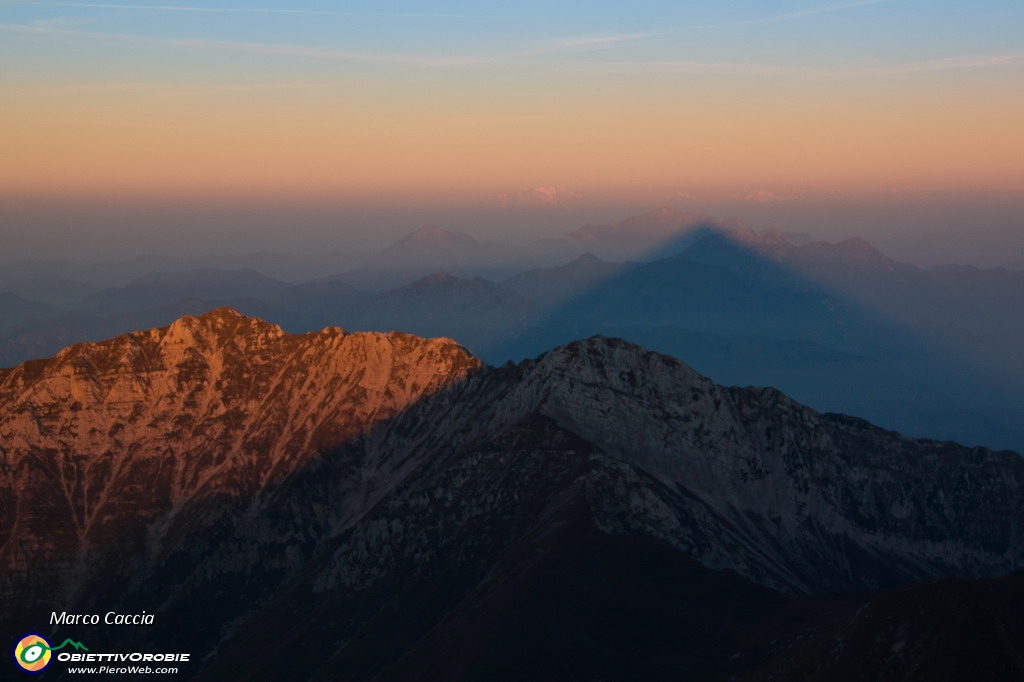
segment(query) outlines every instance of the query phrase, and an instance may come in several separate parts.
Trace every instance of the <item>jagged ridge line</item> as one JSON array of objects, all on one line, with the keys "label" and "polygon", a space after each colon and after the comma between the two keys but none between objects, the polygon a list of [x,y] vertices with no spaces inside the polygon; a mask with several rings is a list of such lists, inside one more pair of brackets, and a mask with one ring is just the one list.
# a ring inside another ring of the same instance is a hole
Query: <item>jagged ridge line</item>
[{"label": "jagged ridge line", "polygon": [[70,644],[77,650],[81,650],[90,651],[85,645],[80,642],[76,642],[68,638],[59,646],[54,648],[46,647],[51,651],[55,651],[60,649],[69,644]]},{"label": "jagged ridge line", "polygon": [[26,663],[31,663],[26,658],[27,652],[34,647],[39,647],[49,651],[55,651],[61,649],[70,643],[76,650],[81,650],[90,651],[82,642],[76,642],[69,638],[57,647],[50,647],[41,641],[36,642],[24,649],[20,656],[21,660]]}]

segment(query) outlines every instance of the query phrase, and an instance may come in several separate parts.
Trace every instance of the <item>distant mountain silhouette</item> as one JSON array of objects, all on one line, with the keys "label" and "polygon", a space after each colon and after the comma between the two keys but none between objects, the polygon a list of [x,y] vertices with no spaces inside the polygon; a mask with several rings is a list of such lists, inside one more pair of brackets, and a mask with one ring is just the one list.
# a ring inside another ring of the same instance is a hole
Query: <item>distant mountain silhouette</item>
[{"label": "distant mountain silhouette", "polygon": [[481,349],[497,349],[524,332],[536,317],[536,311],[531,303],[519,295],[483,278],[463,279],[444,273],[436,273],[399,289],[377,295],[350,309],[348,318],[351,328],[369,330],[400,330],[424,336],[447,336],[458,339],[469,347]]},{"label": "distant mountain silhouette", "polygon": [[1024,273],[1012,273],[1002,269],[981,269],[970,266],[942,266],[925,269],[891,260],[862,239],[854,238],[838,244],[816,242],[797,247],[770,236],[735,233],[710,237],[683,253],[685,259],[718,265],[738,276],[752,277],[770,286],[788,278],[788,287],[808,285],[859,308],[890,328],[885,338],[858,337],[860,347],[836,345],[839,349],[870,351],[895,363],[901,370],[923,376],[943,372],[945,364],[955,361],[977,370],[962,377],[945,377],[956,390],[978,389],[970,383],[980,374],[987,372],[989,385],[999,385],[1001,394],[1017,392],[1024,384],[1024,357],[1017,351],[1024,342]]},{"label": "distant mountain silhouette", "polygon": [[[1024,286],[1024,273],[953,265],[925,269],[892,260],[861,238],[830,245],[776,231],[756,232],[736,222],[660,209],[610,224],[585,226],[560,239],[521,250],[480,242],[466,235],[427,225],[364,261],[363,267],[293,285],[250,271],[203,270],[141,277],[127,285],[90,293],[64,312],[42,308],[35,320],[12,314],[0,327],[0,366],[49,355],[72,342],[101,339],[227,304],[298,333],[335,325],[353,330],[404,331],[454,337],[488,362],[525,359],[557,344],[595,334],[619,335],[689,360],[699,369],[722,383],[775,385],[817,408],[853,413],[907,433],[951,438],[970,443],[1024,449]],[[643,251],[638,262],[611,262],[588,250],[594,247]],[[554,266],[536,267],[536,263],[560,253],[566,256]],[[534,267],[515,266],[532,259]]]},{"label": "distant mountain silhouette", "polygon": [[212,269],[182,272],[154,272],[138,278],[123,287],[105,289],[89,296],[82,303],[79,309],[88,313],[97,313],[105,316],[135,313],[162,306],[172,305],[182,300],[195,299],[212,302],[216,305],[238,299],[270,300],[282,293],[289,285],[251,269],[228,271]]},{"label": "distant mountain silhouette", "polygon": [[720,220],[707,215],[678,212],[668,207],[662,207],[637,216],[632,216],[610,224],[589,224],[572,231],[557,239],[549,239],[536,242],[539,248],[551,249],[564,253],[587,251],[600,257],[616,261],[631,260],[646,260],[680,250],[710,233],[740,229],[742,225],[734,219]]},{"label": "distant mountain silhouette", "polygon": [[0,292],[0,329],[8,327],[14,327],[25,322],[54,315],[58,312],[55,307],[42,302],[29,300],[11,292]]},{"label": "distant mountain silhouette", "polygon": [[350,317],[355,309],[372,295],[351,286],[343,276],[336,275],[291,286],[269,297],[263,306],[252,302],[242,308],[246,312],[273,320],[290,332],[299,333],[320,329],[332,322],[344,320],[346,324],[351,324]]},{"label": "distant mountain silhouette", "polygon": [[479,246],[478,242],[467,234],[447,231],[435,225],[427,224],[400,239],[397,243],[386,249],[381,253],[388,254],[398,252],[404,247],[412,245],[431,247],[444,248],[451,245],[471,248]]},{"label": "distant mountain silhouette", "polygon": [[635,265],[628,263],[609,263],[601,260],[591,253],[587,252],[563,266],[527,270],[512,277],[501,283],[503,287],[520,295],[543,308],[550,308],[567,302],[582,295],[589,289],[612,277],[616,276]]},{"label": "distant mountain silhouette", "polygon": [[[935,268],[928,270],[894,262],[862,240],[793,245],[784,234],[737,230],[711,232],[673,256],[643,263],[591,286],[547,313],[547,317],[498,355],[526,358],[548,347],[594,333],[620,335],[692,360],[703,371],[723,382],[760,383],[771,375],[771,384],[825,409],[849,411],[904,431],[1017,448],[1024,446],[1024,362],[1017,350],[1024,341],[1024,278],[1001,269]],[[788,344],[787,360],[770,371],[756,366],[774,356],[782,344]],[[831,351],[833,360],[846,356],[845,366],[833,363],[823,367],[815,347]],[[708,352],[711,337],[721,340],[718,352]]]},{"label": "distant mountain silhouette", "polygon": [[82,300],[100,288],[53,272],[32,270],[20,273],[16,266],[13,271],[0,274],[0,291],[13,293],[23,298],[39,302],[60,309],[68,309],[80,304]]},{"label": "distant mountain silhouette", "polygon": [[446,272],[461,276],[490,275],[505,273],[505,277],[521,268],[525,255],[520,250],[504,245],[479,242],[466,234],[447,231],[432,225],[426,225],[404,237],[370,258],[359,268],[345,273],[344,278],[358,288],[373,291],[388,290],[437,272]]},{"label": "distant mountain silhouette", "polygon": [[[330,251],[311,255],[303,255],[292,253],[265,252],[195,256],[141,255],[119,260],[84,262],[65,260],[23,260],[6,264],[0,274],[0,290],[19,291],[20,283],[34,287],[33,294],[44,291],[48,285],[44,281],[71,280],[79,290],[63,288],[57,292],[59,296],[71,295],[69,300],[73,303],[78,301],[84,288],[86,294],[102,289],[122,287],[134,280],[156,272],[183,272],[209,270],[227,271],[249,269],[256,270],[272,278],[294,283],[325,277],[350,269],[366,259],[366,254]],[[61,306],[61,301],[45,299],[38,295],[29,296]],[[40,284],[32,285],[34,279]]]}]

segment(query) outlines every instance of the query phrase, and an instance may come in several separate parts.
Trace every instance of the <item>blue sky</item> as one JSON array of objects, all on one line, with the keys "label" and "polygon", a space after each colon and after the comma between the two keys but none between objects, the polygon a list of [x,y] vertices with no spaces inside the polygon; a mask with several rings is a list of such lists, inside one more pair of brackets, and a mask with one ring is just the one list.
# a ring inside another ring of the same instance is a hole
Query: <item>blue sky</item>
[{"label": "blue sky", "polygon": [[833,3],[783,2],[681,3],[526,2],[495,4],[457,2],[404,3],[362,2],[336,3],[276,3],[264,2],[172,3],[11,2],[0,4],[0,19],[9,49],[20,31],[37,29],[34,59],[43,62],[55,59],[50,49],[67,42],[94,40],[96,50],[116,36],[148,37],[168,41],[195,41],[191,48],[201,48],[204,41],[261,46],[284,46],[382,58],[399,55],[425,60],[480,61],[528,60],[541,61],[665,61],[751,63],[792,67],[813,64],[842,71],[904,65],[935,60],[967,60],[985,55],[1021,56],[1024,3],[989,1],[969,3],[873,0]]}]

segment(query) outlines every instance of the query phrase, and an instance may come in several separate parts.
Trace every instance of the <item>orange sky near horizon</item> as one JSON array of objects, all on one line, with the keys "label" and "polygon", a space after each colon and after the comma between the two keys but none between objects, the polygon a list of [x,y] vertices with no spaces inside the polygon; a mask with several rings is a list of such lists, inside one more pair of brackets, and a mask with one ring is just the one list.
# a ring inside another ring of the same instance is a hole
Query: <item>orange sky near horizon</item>
[{"label": "orange sky near horizon", "polygon": [[912,87],[902,91],[804,83],[805,90],[774,96],[754,82],[750,86],[723,91],[719,83],[652,91],[615,99],[599,89],[530,94],[520,102],[486,90],[442,93],[412,92],[374,96],[372,86],[239,91],[154,92],[146,89],[105,92],[26,92],[7,105],[0,116],[5,138],[0,184],[10,192],[202,191],[253,189],[283,193],[318,191],[500,192],[535,185],[605,188],[651,185],[793,184],[814,186],[927,187],[971,189],[1024,189],[1024,91],[1004,94],[1002,101]]},{"label": "orange sky near horizon", "polygon": [[[798,186],[817,188],[1024,190],[1024,88],[1019,87],[1024,52],[978,53],[975,45],[962,45],[963,55],[928,59],[921,55],[808,60],[817,44],[792,55],[790,31],[838,30],[852,16],[865,23],[843,49],[862,49],[896,7],[885,0],[863,0],[724,24],[736,55],[725,63],[710,37],[696,59],[658,32],[610,34],[550,42],[546,48],[485,59],[454,59],[444,53],[344,55],[312,47],[163,36],[170,28],[117,22],[140,13],[107,9],[112,28],[99,33],[93,15],[0,25],[0,58],[18,67],[0,75],[0,195],[46,195],[223,193],[420,195],[438,193],[493,196],[539,185],[622,193],[641,187]],[[181,24],[197,36],[208,30],[201,24]],[[744,41],[765,44],[747,55]],[[298,36],[314,35],[307,21]]]}]

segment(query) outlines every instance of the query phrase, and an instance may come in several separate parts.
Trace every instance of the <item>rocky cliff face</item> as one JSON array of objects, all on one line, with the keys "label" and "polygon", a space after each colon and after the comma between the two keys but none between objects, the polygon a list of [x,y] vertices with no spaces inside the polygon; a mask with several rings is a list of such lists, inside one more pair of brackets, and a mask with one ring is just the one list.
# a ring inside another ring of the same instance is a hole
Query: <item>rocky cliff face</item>
[{"label": "rocky cliff face", "polygon": [[[755,583],[790,592],[821,593],[879,588],[954,575],[993,577],[1018,569],[1024,552],[1021,540],[1024,464],[1017,455],[907,439],[854,418],[818,414],[773,390],[722,388],[675,360],[617,340],[596,338],[555,349],[536,361],[476,375],[455,394],[445,393],[388,423],[372,448],[374,459],[422,457],[425,465],[388,499],[388,508],[374,511],[354,528],[315,583],[323,588],[369,585],[387,574],[381,555],[433,556],[448,533],[432,536],[425,528],[478,516],[513,523],[528,498],[547,505],[554,492],[538,495],[539,483],[584,496],[595,525],[606,533],[666,541],[711,568],[733,570]],[[515,449],[522,443],[532,444],[526,453]]]},{"label": "rocky cliff face", "polygon": [[[771,389],[722,388],[674,359],[600,336],[560,347],[530,362],[487,369],[452,341],[328,330],[291,337],[272,326],[222,310],[160,329],[69,348],[56,357],[0,372],[2,602],[15,629],[54,609],[146,611],[160,616],[136,647],[153,640],[195,653],[193,670],[208,679],[258,679],[270,673],[296,678],[415,679],[417,651],[455,677],[493,674],[496,614],[514,614],[525,630],[547,621],[584,622],[589,589],[552,580],[553,566],[571,565],[601,595],[608,584],[644,585],[646,562],[664,567],[656,584],[690,604],[677,576],[725,595],[743,593],[772,613],[796,609],[785,593],[807,595],[884,588],[947,577],[987,578],[1015,571],[1024,558],[1023,462],[1018,455],[902,437],[853,418],[815,413]],[[562,614],[523,612],[539,585],[557,584],[583,600]],[[442,632],[480,644],[456,669],[435,660]],[[620,551],[637,552],[638,562],[623,579],[621,565],[608,563]],[[609,614],[642,598],[627,587],[610,601]],[[140,635],[92,629],[88,636],[108,643]],[[628,634],[594,648],[634,647]],[[566,650],[590,656],[578,640],[566,640]],[[636,678],[629,666],[614,678]],[[65,629],[54,636],[85,635]]]},{"label": "rocky cliff face", "polygon": [[537,410],[652,481],[643,486],[650,497],[615,495],[620,514],[603,520],[611,532],[656,533],[714,568],[731,568],[759,583],[791,591],[816,592],[860,589],[956,574],[999,575],[1017,569],[1024,554],[1022,539],[1024,464],[1020,457],[942,443],[907,439],[854,418],[816,413],[772,389],[721,388],[677,361],[617,340],[591,339],[548,352],[532,369],[523,388],[544,397]]},{"label": "rocky cliff face", "polygon": [[130,563],[162,553],[166,542],[179,543],[196,521],[197,508],[217,516],[232,502],[253,500],[327,448],[347,442],[430,393],[478,368],[481,364],[451,340],[425,340],[401,334],[347,334],[337,327],[301,336],[288,336],[275,326],[221,308],[200,317],[183,317],[169,327],[121,336],[108,342],[73,345],[54,357],[0,371],[0,454],[2,458],[0,557],[2,598],[24,599],[19,587],[30,582],[70,596],[83,589],[96,567],[114,559]]}]

